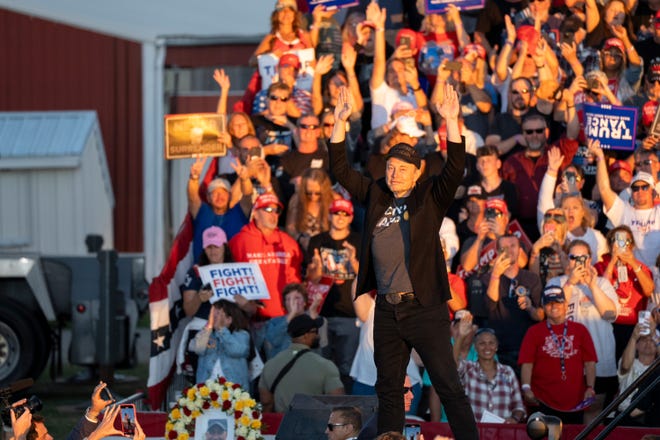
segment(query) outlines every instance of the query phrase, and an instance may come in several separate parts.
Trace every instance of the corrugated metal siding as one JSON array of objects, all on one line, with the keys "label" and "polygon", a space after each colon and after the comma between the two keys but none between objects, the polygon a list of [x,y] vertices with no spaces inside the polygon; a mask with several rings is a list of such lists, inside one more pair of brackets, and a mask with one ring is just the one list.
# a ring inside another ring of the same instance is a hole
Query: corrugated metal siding
[{"label": "corrugated metal siding", "polygon": [[142,85],[141,46],[136,43],[22,15],[0,9],[0,58],[3,62],[0,84],[0,111],[64,110],[95,109],[98,114],[116,201],[114,213],[115,247],[122,251],[143,251],[142,139]]},{"label": "corrugated metal siding", "polygon": [[174,66],[182,68],[190,67],[215,66],[244,66],[248,64],[249,59],[256,49],[258,44],[235,44],[233,45],[188,46],[180,47],[168,47],[165,62],[165,66]]}]

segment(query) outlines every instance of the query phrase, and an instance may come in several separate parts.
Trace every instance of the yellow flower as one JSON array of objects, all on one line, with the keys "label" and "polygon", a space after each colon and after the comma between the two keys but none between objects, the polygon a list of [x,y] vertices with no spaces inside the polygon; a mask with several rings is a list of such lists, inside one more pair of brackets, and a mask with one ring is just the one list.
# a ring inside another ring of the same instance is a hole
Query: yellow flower
[{"label": "yellow flower", "polygon": [[229,399],[230,395],[229,391],[225,390],[221,392],[221,400],[223,400],[224,401]]},{"label": "yellow flower", "polygon": [[190,388],[187,393],[187,396],[189,400],[194,401],[196,396],[196,389],[194,388]]},{"label": "yellow flower", "polygon": [[251,428],[256,429],[260,429],[261,427],[261,421],[259,420],[253,420],[251,423]]},{"label": "yellow flower", "polygon": [[191,414],[191,416],[193,419],[199,417],[197,416],[201,415],[201,411],[199,410],[193,410]]},{"label": "yellow flower", "polygon": [[177,440],[188,440],[189,438],[189,434],[187,432],[183,432],[178,434]]},{"label": "yellow flower", "polygon": [[250,423],[250,417],[246,415],[242,415],[240,419],[239,418],[240,423],[244,426],[248,426]]},{"label": "yellow flower", "polygon": [[199,389],[200,395],[203,397],[208,397],[210,393],[210,391],[208,387],[207,386],[203,386],[203,387]]},{"label": "yellow flower", "polygon": [[180,417],[181,416],[180,411],[178,408],[174,408],[171,413],[171,418],[174,420],[178,420]]},{"label": "yellow flower", "polygon": [[174,429],[174,425],[173,423],[168,421],[165,427],[166,433]]},{"label": "yellow flower", "polygon": [[253,399],[249,399],[247,405],[248,407],[252,408],[256,405],[256,401]]},{"label": "yellow flower", "polygon": [[241,401],[237,401],[235,405],[235,410],[242,411],[244,407],[244,403]]},{"label": "yellow flower", "polygon": [[217,401],[213,401],[212,400],[211,405],[216,408],[220,407],[220,403]]}]

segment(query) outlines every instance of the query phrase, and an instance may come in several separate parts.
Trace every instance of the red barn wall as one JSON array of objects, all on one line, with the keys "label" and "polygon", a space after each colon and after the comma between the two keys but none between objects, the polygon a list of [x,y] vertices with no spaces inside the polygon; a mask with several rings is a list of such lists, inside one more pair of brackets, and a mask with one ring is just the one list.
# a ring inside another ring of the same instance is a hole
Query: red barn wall
[{"label": "red barn wall", "polygon": [[2,65],[0,76],[0,111],[96,110],[99,118],[116,202],[114,212],[115,248],[121,251],[139,252],[143,250],[143,202],[142,181],[143,153],[142,114],[142,72],[141,45],[134,42],[100,34],[0,9],[0,58]]}]

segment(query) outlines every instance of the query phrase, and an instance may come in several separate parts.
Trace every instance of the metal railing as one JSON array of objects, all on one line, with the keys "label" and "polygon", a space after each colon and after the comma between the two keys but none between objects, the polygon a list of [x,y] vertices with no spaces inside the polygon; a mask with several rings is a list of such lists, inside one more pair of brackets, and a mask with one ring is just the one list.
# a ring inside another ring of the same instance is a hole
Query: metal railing
[{"label": "metal railing", "polygon": [[607,425],[603,429],[594,440],[600,440],[605,439],[608,434],[617,427],[620,420],[631,412],[640,401],[660,383],[660,374],[658,374],[660,363],[660,356],[654,360],[654,362],[639,377],[616,398],[590,423],[579,433],[575,440],[583,440],[613,411],[630,395],[638,389],[640,384],[644,383],[655,375],[655,379],[642,389],[640,389],[637,395],[632,399],[630,404],[622,412],[618,413],[612,421]]}]

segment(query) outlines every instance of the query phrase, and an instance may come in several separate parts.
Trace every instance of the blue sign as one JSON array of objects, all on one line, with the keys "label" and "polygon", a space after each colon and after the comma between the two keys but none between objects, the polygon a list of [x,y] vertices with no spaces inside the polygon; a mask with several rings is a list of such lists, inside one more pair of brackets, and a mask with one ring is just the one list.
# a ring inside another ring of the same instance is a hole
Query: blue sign
[{"label": "blue sign", "polygon": [[635,145],[637,119],[637,108],[623,107],[606,104],[584,104],[585,122],[584,128],[587,139],[599,139],[601,148],[606,149],[634,151]]},{"label": "blue sign", "polygon": [[359,4],[359,0],[307,0],[309,7],[309,11],[313,11],[315,7],[320,5],[325,6],[326,9],[329,10],[354,6]]},{"label": "blue sign", "polygon": [[447,10],[449,5],[453,4],[460,10],[468,10],[483,9],[485,0],[425,0],[425,10],[427,14],[438,14],[443,13]]}]

